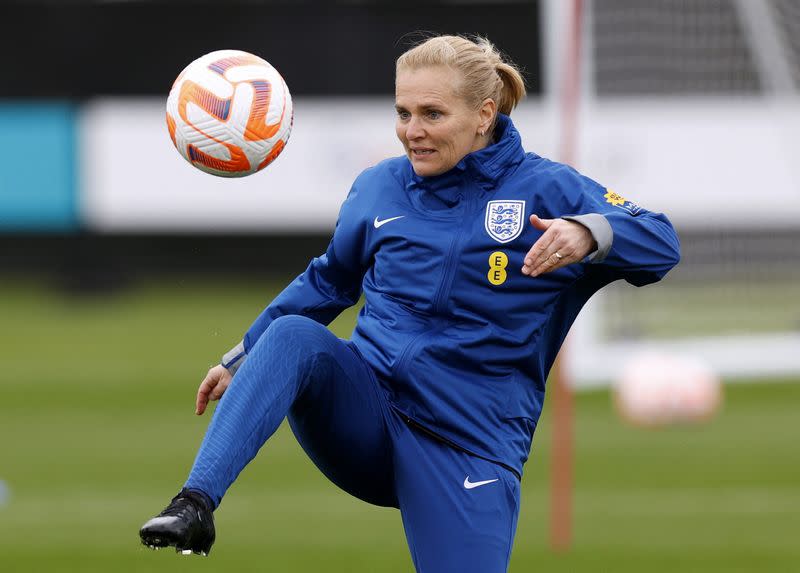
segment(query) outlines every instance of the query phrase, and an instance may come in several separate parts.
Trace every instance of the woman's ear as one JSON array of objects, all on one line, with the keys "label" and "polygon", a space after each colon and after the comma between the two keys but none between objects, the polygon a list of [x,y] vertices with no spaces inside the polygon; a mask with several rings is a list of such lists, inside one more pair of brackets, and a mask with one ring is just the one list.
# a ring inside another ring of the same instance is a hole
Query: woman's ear
[{"label": "woman's ear", "polygon": [[491,98],[486,98],[481,104],[479,110],[480,123],[478,129],[479,132],[486,133],[492,128],[496,115],[497,107],[495,101]]}]

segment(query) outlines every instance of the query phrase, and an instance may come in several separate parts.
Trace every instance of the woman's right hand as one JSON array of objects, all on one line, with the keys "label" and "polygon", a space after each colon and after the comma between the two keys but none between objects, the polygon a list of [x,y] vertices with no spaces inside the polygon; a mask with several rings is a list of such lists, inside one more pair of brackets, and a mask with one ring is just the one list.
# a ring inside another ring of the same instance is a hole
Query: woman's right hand
[{"label": "woman's right hand", "polygon": [[223,365],[219,364],[210,369],[198,389],[196,400],[196,415],[202,415],[206,409],[209,401],[220,399],[226,390],[232,379],[230,372]]}]

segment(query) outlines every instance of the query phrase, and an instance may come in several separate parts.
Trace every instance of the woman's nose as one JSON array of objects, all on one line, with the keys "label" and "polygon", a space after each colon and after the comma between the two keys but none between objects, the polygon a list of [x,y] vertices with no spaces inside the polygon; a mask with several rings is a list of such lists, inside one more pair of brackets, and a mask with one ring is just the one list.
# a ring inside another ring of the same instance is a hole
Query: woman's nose
[{"label": "woman's nose", "polygon": [[409,121],[407,125],[406,131],[406,135],[409,140],[414,139],[418,139],[424,136],[424,131],[420,123],[419,119],[412,117]]}]

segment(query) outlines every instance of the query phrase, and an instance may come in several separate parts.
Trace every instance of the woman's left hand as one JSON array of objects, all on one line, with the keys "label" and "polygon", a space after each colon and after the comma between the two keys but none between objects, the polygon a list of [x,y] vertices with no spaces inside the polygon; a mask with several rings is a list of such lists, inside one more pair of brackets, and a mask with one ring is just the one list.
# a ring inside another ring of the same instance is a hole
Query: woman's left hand
[{"label": "woman's left hand", "polygon": [[535,215],[530,215],[530,221],[533,226],[545,233],[534,243],[525,257],[521,273],[534,277],[544,273],[550,272],[570,264],[582,261],[588,254],[597,249],[597,244],[589,230],[581,224],[563,219],[542,219]]}]

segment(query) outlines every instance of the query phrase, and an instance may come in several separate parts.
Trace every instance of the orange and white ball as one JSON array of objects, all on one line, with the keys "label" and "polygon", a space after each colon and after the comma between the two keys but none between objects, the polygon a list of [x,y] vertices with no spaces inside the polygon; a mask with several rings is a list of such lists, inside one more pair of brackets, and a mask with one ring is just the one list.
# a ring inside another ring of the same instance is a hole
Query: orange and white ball
[{"label": "orange and white ball", "polygon": [[265,60],[248,52],[233,50],[220,50],[205,55],[190,63],[175,80],[167,100],[166,121],[170,136],[179,153],[191,164],[204,172],[223,177],[241,177],[255,173],[270,164],[284,149],[292,129],[293,113],[292,99],[287,85],[277,70]]},{"label": "orange and white ball", "polygon": [[648,351],[633,357],[626,363],[614,386],[614,399],[617,410],[626,421],[639,426],[658,426],[697,422],[709,419],[717,412],[722,399],[722,388],[720,379],[706,363],[699,358],[663,352]]}]

